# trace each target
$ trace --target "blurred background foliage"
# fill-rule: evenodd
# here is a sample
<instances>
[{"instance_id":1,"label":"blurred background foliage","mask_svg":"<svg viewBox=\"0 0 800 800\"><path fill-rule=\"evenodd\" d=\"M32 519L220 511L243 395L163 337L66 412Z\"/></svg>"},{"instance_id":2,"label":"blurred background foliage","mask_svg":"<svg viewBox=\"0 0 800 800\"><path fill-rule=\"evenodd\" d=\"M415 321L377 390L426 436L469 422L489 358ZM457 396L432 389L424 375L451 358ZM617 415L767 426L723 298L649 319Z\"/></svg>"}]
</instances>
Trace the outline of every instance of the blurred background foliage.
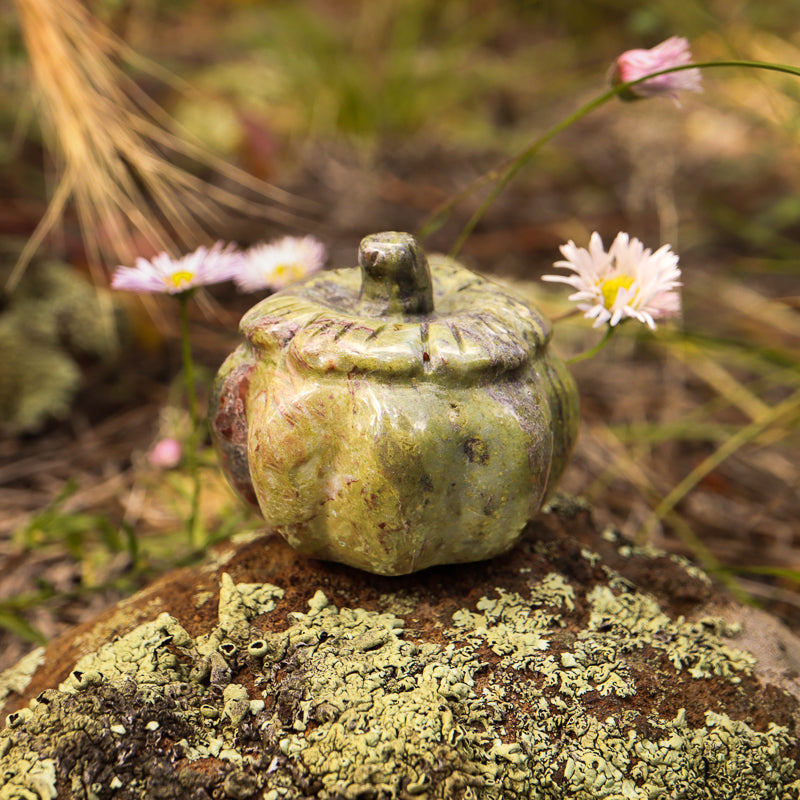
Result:
<instances>
[{"instance_id":1,"label":"blurred background foliage","mask_svg":"<svg viewBox=\"0 0 800 800\"><path fill-rule=\"evenodd\" d=\"M475 161L472 170L462 166L464 179L509 154L603 88L609 66L623 48L651 45L673 34L688 36L697 59L752 58L799 63L798 1L701 3L551 2L516 0L389 0L377 4L361 0L215 0L211 1L95 0L91 12L134 49L174 76L165 82L133 72L143 86L188 132L217 154L268 180L292 184L298 169L309 169L308 146L328 142L351 150L367 165L397 152L437 149ZM680 247L734 241L743 256L753 255L771 272L795 270L798 210L795 162L800 82L788 76L741 70L706 72L707 97L685 101L681 114L656 102L632 107L608 106L552 145L527 174L528 183L577 188L579 201L553 213L578 217L589 230L603 211L637 212L642 235L651 233ZM32 218L46 194L48 173L36 152L43 146L37 128L26 57L12 9L6 5L0 18L4 90L0 103L2 183L9 215L26 207ZM529 223L547 223L532 209L526 209ZM24 226L5 225L23 236Z\"/></svg>"},{"instance_id":2,"label":"blurred background foliage","mask_svg":"<svg viewBox=\"0 0 800 800\"><path fill-rule=\"evenodd\" d=\"M654 248L668 241L682 257L685 319L654 334L626 329L599 358L575 367L583 399L583 430L564 489L589 496L599 519L647 542L695 556L798 626L800 557L800 441L800 288L800 81L789 76L741 69L705 70L704 95L606 105L550 143L504 192L470 237L461 255L470 267L491 273L556 316L567 310L566 294L539 284L569 237L584 245L594 229L608 242L624 229ZM631 3L623 0L177 0L86 0L91 13L149 63L129 60L120 66L190 137L224 160L315 204L301 213L293 229L317 234L329 247L333 265L353 264L359 238L378 229L417 230L440 204L605 88L610 65L621 52L678 35L688 37L696 60L756 59L800 65L800 0ZM161 409L173 404L178 355L176 323L165 303L121 298L125 320L114 360L106 350L76 351L70 314L50 304L56 322L10 329L33 290L2 297L0 331L7 352L58 351L64 377L49 418L37 411L35 424L6 425L0 449L0 557L16 564L16 578L0 578L0 626L50 635L77 615L75 585L91 586L92 610L133 587L132 564L149 574L186 555L173 535L185 506L185 475L155 471L144 456L151 442L171 433ZM53 160L39 126L29 67L13 3L0 6L0 247L5 275L44 213L54 184ZM238 316L257 299L215 287L195 321L196 348L209 376L235 344ZM57 234L49 237L36 258L31 286L57 262L86 282L87 252L74 211L68 208ZM207 527L221 535L257 526L220 483L209 449ZM223 217L211 235L247 244L293 230L270 218L238 225ZM598 336L580 319L560 324L554 346L567 356L592 345ZM466 199L425 245L447 251L481 198ZM0 395L20 406L17 389L4 386ZM37 569L48 585L31 588L30 573ZM213 182L213 169L186 163ZM76 541L93 554L81 560Z\"/></svg>"}]
</instances>

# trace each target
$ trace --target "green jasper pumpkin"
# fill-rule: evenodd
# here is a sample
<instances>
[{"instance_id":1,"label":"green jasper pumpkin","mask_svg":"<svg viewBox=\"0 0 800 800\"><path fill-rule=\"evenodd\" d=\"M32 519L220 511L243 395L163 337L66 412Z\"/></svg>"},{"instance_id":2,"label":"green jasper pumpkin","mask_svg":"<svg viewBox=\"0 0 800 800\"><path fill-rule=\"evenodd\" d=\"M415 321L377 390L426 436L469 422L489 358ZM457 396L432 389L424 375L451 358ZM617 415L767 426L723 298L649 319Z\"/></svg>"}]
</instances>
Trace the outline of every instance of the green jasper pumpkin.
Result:
<instances>
[{"instance_id":1,"label":"green jasper pumpkin","mask_svg":"<svg viewBox=\"0 0 800 800\"><path fill-rule=\"evenodd\" d=\"M437 564L473 561L498 555L512 546L562 474L577 434L578 402L575 384L563 363L547 352L552 328L542 315L451 259L432 255L430 262L410 234L390 232L366 237L360 245L360 268L326 271L264 299L243 317L240 327L247 341L226 360L217 376L210 409L213 434L229 481L297 551L385 575L405 574Z\"/></svg>"}]
</instances>

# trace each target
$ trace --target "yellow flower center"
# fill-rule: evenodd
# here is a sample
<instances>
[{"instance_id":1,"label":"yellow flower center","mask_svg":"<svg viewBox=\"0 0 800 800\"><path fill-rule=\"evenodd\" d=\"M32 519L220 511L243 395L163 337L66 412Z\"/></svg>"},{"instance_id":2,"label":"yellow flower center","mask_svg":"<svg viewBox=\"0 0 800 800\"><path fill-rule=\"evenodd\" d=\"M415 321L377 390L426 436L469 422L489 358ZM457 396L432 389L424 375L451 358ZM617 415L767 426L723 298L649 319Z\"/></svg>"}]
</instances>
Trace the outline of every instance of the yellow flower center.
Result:
<instances>
[{"instance_id":1,"label":"yellow flower center","mask_svg":"<svg viewBox=\"0 0 800 800\"><path fill-rule=\"evenodd\" d=\"M283 262L276 265L272 273L275 287L282 287L290 284L304 277L305 271L302 264L295 262Z\"/></svg>"},{"instance_id":2,"label":"yellow flower center","mask_svg":"<svg viewBox=\"0 0 800 800\"><path fill-rule=\"evenodd\" d=\"M299 268L297 264L292 262L285 262L277 264L274 271L278 277L282 278L296 275L299 271Z\"/></svg>"},{"instance_id":3,"label":"yellow flower center","mask_svg":"<svg viewBox=\"0 0 800 800\"><path fill-rule=\"evenodd\" d=\"M600 288L603 296L604 306L610 310L613 306L620 288L629 289L635 280L632 276L625 274L618 274L602 283Z\"/></svg>"},{"instance_id":4,"label":"yellow flower center","mask_svg":"<svg viewBox=\"0 0 800 800\"><path fill-rule=\"evenodd\" d=\"M190 283L194 275L191 271L177 271L165 278L165 283L170 284L176 289L180 289L184 285Z\"/></svg>"}]
</instances>

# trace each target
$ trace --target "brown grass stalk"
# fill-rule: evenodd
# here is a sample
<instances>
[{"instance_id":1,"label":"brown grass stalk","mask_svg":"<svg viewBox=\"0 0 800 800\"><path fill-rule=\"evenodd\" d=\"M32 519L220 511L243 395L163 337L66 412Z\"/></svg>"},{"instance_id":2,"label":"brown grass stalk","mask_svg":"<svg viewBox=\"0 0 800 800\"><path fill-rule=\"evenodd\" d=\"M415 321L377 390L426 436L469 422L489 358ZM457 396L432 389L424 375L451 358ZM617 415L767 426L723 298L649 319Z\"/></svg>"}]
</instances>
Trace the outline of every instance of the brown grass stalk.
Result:
<instances>
[{"instance_id":1,"label":"brown grass stalk","mask_svg":"<svg viewBox=\"0 0 800 800\"><path fill-rule=\"evenodd\" d=\"M98 22L78 0L14 0L29 56L45 140L56 161L57 183L48 208L25 247L9 279L8 289L14 288L37 249L60 220L70 201L74 203L91 268L131 263L136 256L162 251L175 255L211 241L224 220L246 215L296 227L301 220L297 210L310 207L304 201L253 177L204 150L185 133L177 133L172 119L125 73L124 64L146 70L164 81L165 71L149 63ZM206 181L175 165L176 160L210 168L230 183L230 190Z\"/></svg>"}]
</instances>

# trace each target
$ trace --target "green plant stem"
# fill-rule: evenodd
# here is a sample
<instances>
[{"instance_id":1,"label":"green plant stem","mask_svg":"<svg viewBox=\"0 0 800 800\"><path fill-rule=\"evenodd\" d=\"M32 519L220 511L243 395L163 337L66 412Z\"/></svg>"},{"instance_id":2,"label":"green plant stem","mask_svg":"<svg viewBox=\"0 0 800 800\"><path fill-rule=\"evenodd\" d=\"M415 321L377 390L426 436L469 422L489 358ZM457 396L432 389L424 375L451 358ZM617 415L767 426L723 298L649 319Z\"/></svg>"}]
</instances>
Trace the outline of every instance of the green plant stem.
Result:
<instances>
[{"instance_id":1,"label":"green plant stem","mask_svg":"<svg viewBox=\"0 0 800 800\"><path fill-rule=\"evenodd\" d=\"M617 84L588 102L540 135L508 162L485 173L463 190L442 205L431 214L418 231L418 237L423 238L438 230L445 222L454 208L463 200L488 183L494 182L493 188L464 226L449 254L450 258L455 258L479 221L506 186L517 174L538 152L547 143L560 133L615 97L623 94L636 85L665 74L691 69L702 69L739 67L780 72L800 77L800 68L777 63L746 60L722 60L724 61L698 62L668 68L651 73L633 81Z\"/></svg>"},{"instance_id":2,"label":"green plant stem","mask_svg":"<svg viewBox=\"0 0 800 800\"><path fill-rule=\"evenodd\" d=\"M567 364L572 365L591 358L599 352L609 341L616 331L618 326L614 326L608 325L604 335L600 342L591 348L567 360Z\"/></svg>"},{"instance_id":3,"label":"green plant stem","mask_svg":"<svg viewBox=\"0 0 800 800\"><path fill-rule=\"evenodd\" d=\"M470 185L437 209L433 213L423 224L418 233L419 238L424 238L439 229L444 223L455 206L486 184L493 181L495 185L490 193L463 228L458 240L451 251L450 256L455 257L479 220L505 187L545 144L561 132L618 94L621 87L614 87L603 94L593 99L549 129L501 167L496 167L479 177Z\"/></svg>"},{"instance_id":4,"label":"green plant stem","mask_svg":"<svg viewBox=\"0 0 800 800\"><path fill-rule=\"evenodd\" d=\"M547 143L561 132L593 111L618 94L617 86L590 101L549 129L517 155L509 164L502 169L492 189L465 225L449 254L451 258L455 258L474 229L477 224L507 185L518 173L538 152Z\"/></svg>"},{"instance_id":5,"label":"green plant stem","mask_svg":"<svg viewBox=\"0 0 800 800\"><path fill-rule=\"evenodd\" d=\"M190 292L183 292L177 295L179 302L183 365L190 419L190 430L187 448L187 462L192 482L192 490L189 515L187 526L190 546L194 549L200 549L202 545L200 531L199 506L201 487L198 462L199 417L190 340L190 332L188 306Z\"/></svg>"}]
</instances>

